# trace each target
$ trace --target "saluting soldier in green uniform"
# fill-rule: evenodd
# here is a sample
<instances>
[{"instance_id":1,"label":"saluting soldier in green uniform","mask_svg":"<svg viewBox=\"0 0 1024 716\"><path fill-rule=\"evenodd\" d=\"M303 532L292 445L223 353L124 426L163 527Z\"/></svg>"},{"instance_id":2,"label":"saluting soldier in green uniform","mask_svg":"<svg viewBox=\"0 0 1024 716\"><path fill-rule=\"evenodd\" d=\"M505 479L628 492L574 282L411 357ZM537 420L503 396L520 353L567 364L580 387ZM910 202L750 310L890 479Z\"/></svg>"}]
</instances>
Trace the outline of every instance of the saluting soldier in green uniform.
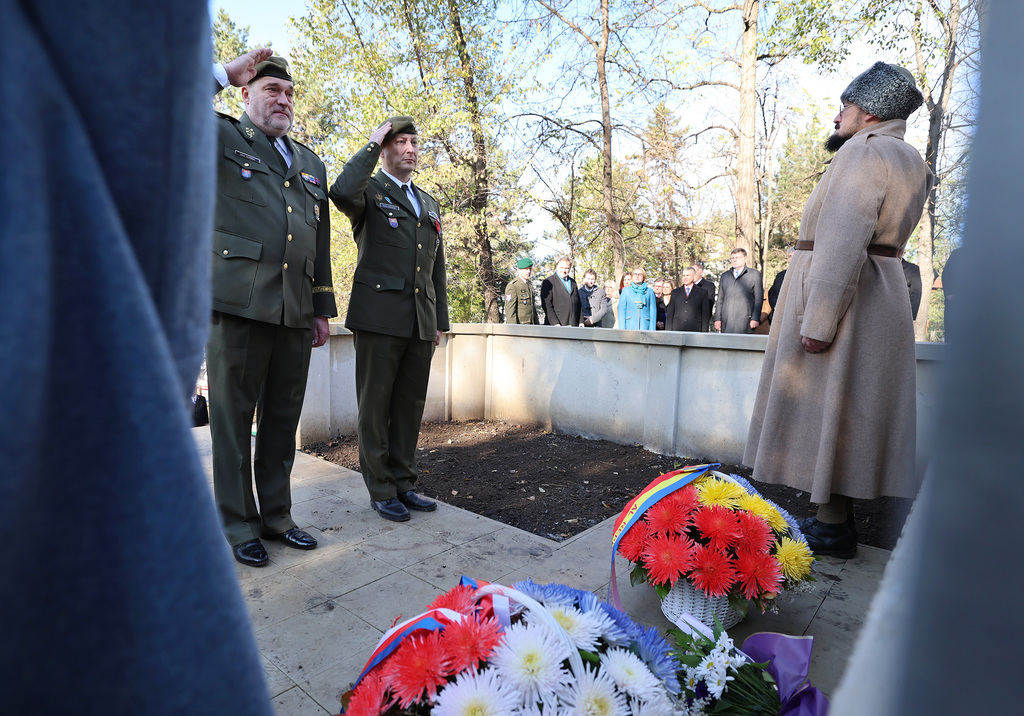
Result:
<instances>
[{"instance_id":1,"label":"saluting soldier in green uniform","mask_svg":"<svg viewBox=\"0 0 1024 716\"><path fill-rule=\"evenodd\" d=\"M437 505L412 491L417 477L415 451L424 407L432 356L442 332L449 329L442 227L438 202L410 181L418 161L418 134L411 117L393 117L370 134L369 142L348 161L330 191L330 197L351 222L359 253L345 325L353 332L356 355L357 429L360 465L373 508L386 520L403 521L410 519L409 510L432 511ZM382 170L372 175L379 157L382 161Z\"/></svg>"},{"instance_id":2,"label":"saluting soldier in green uniform","mask_svg":"<svg viewBox=\"0 0 1024 716\"><path fill-rule=\"evenodd\" d=\"M507 324L538 324L537 320L533 287L530 280L533 263L530 258L522 258L516 263L517 277L507 285L505 295L505 316Z\"/></svg>"},{"instance_id":3,"label":"saluting soldier in green uniform","mask_svg":"<svg viewBox=\"0 0 1024 716\"><path fill-rule=\"evenodd\" d=\"M238 561L249 566L265 566L269 557L259 537L282 540L288 547L314 549L317 541L298 527L291 516L290 474L295 453L295 435L303 401L311 350L326 343L329 317L337 315L330 264L330 235L325 166L313 151L286 136L293 123L293 85L286 60L260 48L213 70L220 86L240 86L246 110L239 119L218 113L218 182L213 241L213 313L207 353L215 494L226 536ZM254 408L258 414L254 469L250 465L251 427ZM253 471L260 505L253 497Z\"/></svg>"}]
</instances>

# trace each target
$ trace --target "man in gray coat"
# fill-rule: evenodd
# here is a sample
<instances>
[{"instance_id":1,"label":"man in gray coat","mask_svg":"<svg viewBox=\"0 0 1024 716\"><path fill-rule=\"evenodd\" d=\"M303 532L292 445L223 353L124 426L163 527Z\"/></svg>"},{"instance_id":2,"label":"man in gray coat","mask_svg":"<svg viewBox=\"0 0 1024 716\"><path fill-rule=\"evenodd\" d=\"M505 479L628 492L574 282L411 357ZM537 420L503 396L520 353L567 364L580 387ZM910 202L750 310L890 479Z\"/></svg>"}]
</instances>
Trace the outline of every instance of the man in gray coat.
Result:
<instances>
[{"instance_id":1,"label":"man in gray coat","mask_svg":"<svg viewBox=\"0 0 1024 716\"><path fill-rule=\"evenodd\" d=\"M603 288L597 286L597 273L592 269L585 271L583 286L578 289L580 298L581 310L581 327L601 327L605 317L611 310L611 301Z\"/></svg>"},{"instance_id":2,"label":"man in gray coat","mask_svg":"<svg viewBox=\"0 0 1024 716\"><path fill-rule=\"evenodd\" d=\"M732 268L721 275L718 301L714 308L714 328L723 333L751 333L759 326L763 301L763 284L760 272L746 266L747 253L745 249L738 247L732 250L730 257Z\"/></svg>"}]
</instances>

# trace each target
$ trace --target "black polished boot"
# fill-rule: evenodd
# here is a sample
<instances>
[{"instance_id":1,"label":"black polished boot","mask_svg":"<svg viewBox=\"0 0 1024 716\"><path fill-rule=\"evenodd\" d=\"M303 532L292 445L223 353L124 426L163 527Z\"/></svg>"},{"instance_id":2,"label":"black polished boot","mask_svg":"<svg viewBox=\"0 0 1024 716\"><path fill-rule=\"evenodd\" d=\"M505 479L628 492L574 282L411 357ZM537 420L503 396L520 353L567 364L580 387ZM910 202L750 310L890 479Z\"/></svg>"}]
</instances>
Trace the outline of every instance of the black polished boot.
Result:
<instances>
[{"instance_id":1,"label":"black polished boot","mask_svg":"<svg viewBox=\"0 0 1024 716\"><path fill-rule=\"evenodd\" d=\"M850 519L840 524L829 524L821 522L814 518L809 518L801 521L800 526L809 547L816 555L825 556L832 556L843 559L852 558L856 553L857 540L855 532L850 526Z\"/></svg>"}]
</instances>

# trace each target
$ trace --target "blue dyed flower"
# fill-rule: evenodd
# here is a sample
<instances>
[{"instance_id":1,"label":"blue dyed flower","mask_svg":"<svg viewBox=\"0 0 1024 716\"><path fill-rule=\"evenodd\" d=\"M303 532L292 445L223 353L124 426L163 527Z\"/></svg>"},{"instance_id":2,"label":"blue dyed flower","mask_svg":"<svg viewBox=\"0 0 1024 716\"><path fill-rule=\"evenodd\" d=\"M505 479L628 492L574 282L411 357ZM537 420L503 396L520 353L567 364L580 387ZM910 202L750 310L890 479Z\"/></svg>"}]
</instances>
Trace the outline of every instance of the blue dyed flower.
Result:
<instances>
[{"instance_id":1,"label":"blue dyed flower","mask_svg":"<svg viewBox=\"0 0 1024 716\"><path fill-rule=\"evenodd\" d=\"M669 691L673 694L678 694L680 690L676 669L678 665L673 656L671 648L665 639L660 636L657 629L652 627L646 628L640 627L640 633L637 639L636 644L640 658L646 663L654 675L664 681Z\"/></svg>"}]
</instances>

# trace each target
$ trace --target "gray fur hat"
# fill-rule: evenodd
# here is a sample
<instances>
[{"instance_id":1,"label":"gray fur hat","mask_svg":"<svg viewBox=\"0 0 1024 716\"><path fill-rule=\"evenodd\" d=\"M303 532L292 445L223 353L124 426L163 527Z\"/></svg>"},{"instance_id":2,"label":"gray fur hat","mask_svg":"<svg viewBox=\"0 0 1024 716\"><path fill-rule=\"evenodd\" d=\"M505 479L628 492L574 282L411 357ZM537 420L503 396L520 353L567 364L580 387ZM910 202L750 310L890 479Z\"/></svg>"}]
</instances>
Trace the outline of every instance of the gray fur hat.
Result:
<instances>
[{"instance_id":1,"label":"gray fur hat","mask_svg":"<svg viewBox=\"0 0 1024 716\"><path fill-rule=\"evenodd\" d=\"M841 96L842 101L851 103L882 120L899 119L906 119L923 104L923 95L918 89L912 74L904 68L897 65L877 61L873 66L855 78L844 91Z\"/></svg>"}]
</instances>

